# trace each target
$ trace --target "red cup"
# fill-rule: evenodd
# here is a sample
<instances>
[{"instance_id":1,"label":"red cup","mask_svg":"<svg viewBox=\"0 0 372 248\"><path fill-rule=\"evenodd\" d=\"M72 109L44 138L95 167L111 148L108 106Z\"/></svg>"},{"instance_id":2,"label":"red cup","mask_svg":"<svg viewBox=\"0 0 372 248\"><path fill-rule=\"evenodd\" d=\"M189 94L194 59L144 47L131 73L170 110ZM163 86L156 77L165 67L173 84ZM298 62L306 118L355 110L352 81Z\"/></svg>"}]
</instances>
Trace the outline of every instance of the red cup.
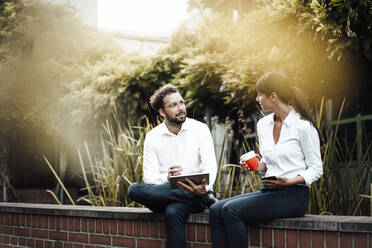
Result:
<instances>
[{"instance_id":1,"label":"red cup","mask_svg":"<svg viewBox=\"0 0 372 248\"><path fill-rule=\"evenodd\" d=\"M240 159L241 161L240 165L244 168L248 168L252 171L253 171L257 170L259 163L256 153L253 151L249 151L251 152L246 153L242 155L241 155Z\"/></svg>"}]
</instances>

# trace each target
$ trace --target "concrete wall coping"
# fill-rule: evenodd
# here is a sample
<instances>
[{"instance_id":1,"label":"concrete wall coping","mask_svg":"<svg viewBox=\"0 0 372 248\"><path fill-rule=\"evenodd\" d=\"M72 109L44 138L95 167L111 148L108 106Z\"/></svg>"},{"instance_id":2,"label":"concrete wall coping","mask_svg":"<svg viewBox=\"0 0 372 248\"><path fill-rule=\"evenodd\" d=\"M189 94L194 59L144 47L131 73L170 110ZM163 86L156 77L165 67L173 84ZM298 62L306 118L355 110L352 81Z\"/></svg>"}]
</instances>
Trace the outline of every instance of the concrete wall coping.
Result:
<instances>
[{"instance_id":1,"label":"concrete wall coping","mask_svg":"<svg viewBox=\"0 0 372 248\"><path fill-rule=\"evenodd\" d=\"M154 213L146 208L114 207L108 207L86 206L79 205L75 206L71 205L39 204L22 203L0 202L0 213L25 214L44 215L97 218L125 220L141 220L164 221L164 216L160 213ZM266 222L254 223L252 225L261 227L274 228L306 230L329 231L345 232L368 233L372 233L372 217L366 216L342 216L320 215L308 215L298 218L294 218L278 219ZM206 210L205 212L191 215L188 220L189 223L197 223L208 224L208 214Z\"/></svg>"}]
</instances>

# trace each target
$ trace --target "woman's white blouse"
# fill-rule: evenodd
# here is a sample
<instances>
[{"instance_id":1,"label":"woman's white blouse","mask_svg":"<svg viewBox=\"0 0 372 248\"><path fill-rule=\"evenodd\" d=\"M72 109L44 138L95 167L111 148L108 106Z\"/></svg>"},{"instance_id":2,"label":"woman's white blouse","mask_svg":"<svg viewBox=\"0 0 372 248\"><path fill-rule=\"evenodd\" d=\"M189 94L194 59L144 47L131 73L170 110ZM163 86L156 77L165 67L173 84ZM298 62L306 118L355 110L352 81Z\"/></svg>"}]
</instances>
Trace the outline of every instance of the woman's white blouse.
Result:
<instances>
[{"instance_id":1,"label":"woman's white blouse","mask_svg":"<svg viewBox=\"0 0 372 248\"><path fill-rule=\"evenodd\" d=\"M303 177L308 187L310 187L312 183L320 178L323 174L319 137L317 131L309 121L302 119L300 115L292 109L285 119L283 123L278 142L275 145L273 136L274 120L274 113L268 115L259 120L257 124L257 132L259 140L259 145L260 153L262 157L261 161L266 163L267 170L265 176L283 176L281 177L291 178L299 175Z\"/></svg>"}]
</instances>

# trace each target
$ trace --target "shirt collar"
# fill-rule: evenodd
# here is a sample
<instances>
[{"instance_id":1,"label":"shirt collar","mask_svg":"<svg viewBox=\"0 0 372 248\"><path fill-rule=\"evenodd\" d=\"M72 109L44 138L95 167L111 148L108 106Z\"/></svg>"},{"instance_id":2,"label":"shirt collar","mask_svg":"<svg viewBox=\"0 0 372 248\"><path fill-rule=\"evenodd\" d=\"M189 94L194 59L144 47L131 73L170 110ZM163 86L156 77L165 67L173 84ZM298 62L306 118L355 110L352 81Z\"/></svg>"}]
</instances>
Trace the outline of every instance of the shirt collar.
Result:
<instances>
[{"instance_id":1,"label":"shirt collar","mask_svg":"<svg viewBox=\"0 0 372 248\"><path fill-rule=\"evenodd\" d=\"M176 135L172 133L168 130L168 129L165 123L165 121L164 121L160 124L161 126L161 134L163 135L167 134L168 135ZM182 131L187 130L191 128L191 123L187 117L185 121L182 125L181 128L181 129L179 133L184 132Z\"/></svg>"},{"instance_id":2,"label":"shirt collar","mask_svg":"<svg viewBox=\"0 0 372 248\"><path fill-rule=\"evenodd\" d=\"M294 107L290 107L290 111L289 113L283 122L286 126L290 126L293 122L294 120L299 118L299 114L292 108ZM270 123L272 124L274 123L274 119L275 115L276 114L272 113L272 118L270 119Z\"/></svg>"}]
</instances>

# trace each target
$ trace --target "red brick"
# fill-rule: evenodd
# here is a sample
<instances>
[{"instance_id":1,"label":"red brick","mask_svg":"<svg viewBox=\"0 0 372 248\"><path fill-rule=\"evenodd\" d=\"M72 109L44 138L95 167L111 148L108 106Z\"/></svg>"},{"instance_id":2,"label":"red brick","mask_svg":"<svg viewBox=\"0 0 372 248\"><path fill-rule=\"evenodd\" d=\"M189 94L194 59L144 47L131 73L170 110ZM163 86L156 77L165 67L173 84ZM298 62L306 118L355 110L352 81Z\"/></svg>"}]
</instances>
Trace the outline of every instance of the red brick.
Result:
<instances>
[{"instance_id":1,"label":"red brick","mask_svg":"<svg viewBox=\"0 0 372 248\"><path fill-rule=\"evenodd\" d=\"M102 220L98 219L96 219L95 222L95 226L96 230L94 230L98 233L102 233Z\"/></svg>"},{"instance_id":2,"label":"red brick","mask_svg":"<svg viewBox=\"0 0 372 248\"><path fill-rule=\"evenodd\" d=\"M0 213L0 225L4 225L5 223L5 214Z\"/></svg>"},{"instance_id":3,"label":"red brick","mask_svg":"<svg viewBox=\"0 0 372 248\"><path fill-rule=\"evenodd\" d=\"M48 231L46 230L31 229L31 237L36 238L48 238Z\"/></svg>"},{"instance_id":4,"label":"red brick","mask_svg":"<svg viewBox=\"0 0 372 248\"><path fill-rule=\"evenodd\" d=\"M200 242L205 242L206 240L206 233L207 225L203 224L197 224L196 226L197 230L196 228L196 233L197 237L196 240Z\"/></svg>"},{"instance_id":5,"label":"red brick","mask_svg":"<svg viewBox=\"0 0 372 248\"><path fill-rule=\"evenodd\" d=\"M30 230L27 228L23 228L19 227L21 228L14 228L14 235L21 236L30 236Z\"/></svg>"},{"instance_id":6,"label":"red brick","mask_svg":"<svg viewBox=\"0 0 372 248\"><path fill-rule=\"evenodd\" d=\"M72 217L67 217L67 230L72 231L74 231L74 219L76 218Z\"/></svg>"},{"instance_id":7,"label":"red brick","mask_svg":"<svg viewBox=\"0 0 372 248\"><path fill-rule=\"evenodd\" d=\"M25 227L26 225L26 215L22 215L21 213L20 218L20 226Z\"/></svg>"},{"instance_id":8,"label":"red brick","mask_svg":"<svg viewBox=\"0 0 372 248\"><path fill-rule=\"evenodd\" d=\"M144 239L141 239L137 240L137 247L140 248L150 248L148 247L155 248L162 248L162 241L160 240L154 240Z\"/></svg>"},{"instance_id":9,"label":"red brick","mask_svg":"<svg viewBox=\"0 0 372 248\"><path fill-rule=\"evenodd\" d=\"M13 246L4 245L0 244L0 248L13 248Z\"/></svg>"},{"instance_id":10,"label":"red brick","mask_svg":"<svg viewBox=\"0 0 372 248\"><path fill-rule=\"evenodd\" d=\"M80 217L76 217L75 219L74 217L75 231L80 232L81 230L81 224L80 226L81 222L81 218Z\"/></svg>"},{"instance_id":11,"label":"red brick","mask_svg":"<svg viewBox=\"0 0 372 248\"><path fill-rule=\"evenodd\" d=\"M88 230L88 219L86 218L82 218L81 221L81 231L83 232L87 232Z\"/></svg>"},{"instance_id":12,"label":"red brick","mask_svg":"<svg viewBox=\"0 0 372 248\"><path fill-rule=\"evenodd\" d=\"M54 242L54 248L63 248L63 242L59 242L61 241L57 242Z\"/></svg>"},{"instance_id":13,"label":"red brick","mask_svg":"<svg viewBox=\"0 0 372 248\"><path fill-rule=\"evenodd\" d=\"M16 226L18 226L19 220L18 222L19 216L18 214L11 214L11 225Z\"/></svg>"},{"instance_id":14,"label":"red brick","mask_svg":"<svg viewBox=\"0 0 372 248\"><path fill-rule=\"evenodd\" d=\"M58 217L54 216L49 216L49 229L52 230L56 229L56 218Z\"/></svg>"},{"instance_id":15,"label":"red brick","mask_svg":"<svg viewBox=\"0 0 372 248\"><path fill-rule=\"evenodd\" d=\"M195 232L196 230L195 225L197 224L191 224L187 223L186 225L187 239L189 241L195 241L195 235L196 237Z\"/></svg>"},{"instance_id":16,"label":"red brick","mask_svg":"<svg viewBox=\"0 0 372 248\"><path fill-rule=\"evenodd\" d=\"M116 246L131 247L135 247L135 239L133 238L116 237L113 237L113 245Z\"/></svg>"},{"instance_id":17,"label":"red brick","mask_svg":"<svg viewBox=\"0 0 372 248\"><path fill-rule=\"evenodd\" d=\"M211 234L209 226L207 229L207 242L211 242Z\"/></svg>"},{"instance_id":18,"label":"red brick","mask_svg":"<svg viewBox=\"0 0 372 248\"><path fill-rule=\"evenodd\" d=\"M125 221L121 220L118 220L117 224L118 228L118 234L123 235L125 234Z\"/></svg>"},{"instance_id":19,"label":"red brick","mask_svg":"<svg viewBox=\"0 0 372 248\"><path fill-rule=\"evenodd\" d=\"M324 247L324 233L319 231L312 231L312 247L315 247L320 248Z\"/></svg>"},{"instance_id":20,"label":"red brick","mask_svg":"<svg viewBox=\"0 0 372 248\"><path fill-rule=\"evenodd\" d=\"M354 247L363 248L367 248L367 234L355 234L355 243Z\"/></svg>"},{"instance_id":21,"label":"red brick","mask_svg":"<svg viewBox=\"0 0 372 248\"><path fill-rule=\"evenodd\" d=\"M158 222L150 222L150 237L153 237L157 238L158 236Z\"/></svg>"},{"instance_id":22,"label":"red brick","mask_svg":"<svg viewBox=\"0 0 372 248\"><path fill-rule=\"evenodd\" d=\"M111 245L111 237L106 235L90 235L90 243L97 244Z\"/></svg>"},{"instance_id":23,"label":"red brick","mask_svg":"<svg viewBox=\"0 0 372 248\"><path fill-rule=\"evenodd\" d=\"M163 222L159 222L159 237L162 238L166 238L167 234L166 227L164 223Z\"/></svg>"},{"instance_id":24,"label":"red brick","mask_svg":"<svg viewBox=\"0 0 372 248\"><path fill-rule=\"evenodd\" d=\"M272 247L272 229L270 228L263 228L261 229L262 231L262 246L267 247Z\"/></svg>"},{"instance_id":25,"label":"red brick","mask_svg":"<svg viewBox=\"0 0 372 248\"><path fill-rule=\"evenodd\" d=\"M16 245L17 243L17 238L15 237L11 237L10 239L10 243Z\"/></svg>"},{"instance_id":26,"label":"red brick","mask_svg":"<svg viewBox=\"0 0 372 248\"><path fill-rule=\"evenodd\" d=\"M37 216L33 215L31 217L31 226L33 227L37 227Z\"/></svg>"},{"instance_id":27,"label":"red brick","mask_svg":"<svg viewBox=\"0 0 372 248\"><path fill-rule=\"evenodd\" d=\"M60 216L56 216L55 219L55 228L56 230L60 230L62 226L62 217Z\"/></svg>"},{"instance_id":28,"label":"red brick","mask_svg":"<svg viewBox=\"0 0 372 248\"><path fill-rule=\"evenodd\" d=\"M14 226L15 225L14 220L15 222L14 218L14 214L9 214L9 218L8 223L9 225Z\"/></svg>"},{"instance_id":29,"label":"red brick","mask_svg":"<svg viewBox=\"0 0 372 248\"><path fill-rule=\"evenodd\" d=\"M61 230L68 230L67 227L68 226L67 223L68 221L67 217L63 216L62 219L61 223L62 225Z\"/></svg>"},{"instance_id":30,"label":"red brick","mask_svg":"<svg viewBox=\"0 0 372 248\"><path fill-rule=\"evenodd\" d=\"M192 248L212 248L211 244L202 244L196 243L192 245Z\"/></svg>"},{"instance_id":31,"label":"red brick","mask_svg":"<svg viewBox=\"0 0 372 248\"><path fill-rule=\"evenodd\" d=\"M49 231L49 239L54 240L65 240L66 242L67 238L67 232Z\"/></svg>"},{"instance_id":32,"label":"red brick","mask_svg":"<svg viewBox=\"0 0 372 248\"><path fill-rule=\"evenodd\" d=\"M44 248L53 248L53 242L51 241L44 241Z\"/></svg>"},{"instance_id":33,"label":"red brick","mask_svg":"<svg viewBox=\"0 0 372 248\"><path fill-rule=\"evenodd\" d=\"M73 248L73 244L69 243L64 243L63 246L63 248Z\"/></svg>"},{"instance_id":34,"label":"red brick","mask_svg":"<svg viewBox=\"0 0 372 248\"><path fill-rule=\"evenodd\" d=\"M151 236L150 235L150 222L148 221L142 221L142 236L147 237Z\"/></svg>"},{"instance_id":35,"label":"red brick","mask_svg":"<svg viewBox=\"0 0 372 248\"><path fill-rule=\"evenodd\" d=\"M27 215L26 218L26 227L31 227L31 215Z\"/></svg>"},{"instance_id":36,"label":"red brick","mask_svg":"<svg viewBox=\"0 0 372 248\"><path fill-rule=\"evenodd\" d=\"M338 247L338 233L336 232L326 232L326 247Z\"/></svg>"},{"instance_id":37,"label":"red brick","mask_svg":"<svg viewBox=\"0 0 372 248\"><path fill-rule=\"evenodd\" d=\"M84 245L84 248L95 248L95 246L91 245Z\"/></svg>"},{"instance_id":38,"label":"red brick","mask_svg":"<svg viewBox=\"0 0 372 248\"><path fill-rule=\"evenodd\" d=\"M42 224L43 224L42 220L42 216L40 215L38 215L37 218L37 226L38 228L42 228Z\"/></svg>"},{"instance_id":39,"label":"red brick","mask_svg":"<svg viewBox=\"0 0 372 248\"><path fill-rule=\"evenodd\" d=\"M105 219L104 221L103 219L103 233L108 234L110 233L110 220Z\"/></svg>"},{"instance_id":40,"label":"red brick","mask_svg":"<svg viewBox=\"0 0 372 248\"><path fill-rule=\"evenodd\" d=\"M40 248L38 247L43 247L43 240L36 240L35 243L35 247Z\"/></svg>"},{"instance_id":41,"label":"red brick","mask_svg":"<svg viewBox=\"0 0 372 248\"><path fill-rule=\"evenodd\" d=\"M300 248L310 248L311 246L311 234L310 236L311 232L309 231L300 231L299 236L300 244Z\"/></svg>"},{"instance_id":42,"label":"red brick","mask_svg":"<svg viewBox=\"0 0 372 248\"><path fill-rule=\"evenodd\" d=\"M14 232L14 228L12 227L0 227L0 233L3 234L11 234L11 236Z\"/></svg>"},{"instance_id":43,"label":"red brick","mask_svg":"<svg viewBox=\"0 0 372 248\"><path fill-rule=\"evenodd\" d=\"M260 246L260 232L259 228L255 227L249 227L249 236L250 244L248 245L256 246Z\"/></svg>"},{"instance_id":44,"label":"red brick","mask_svg":"<svg viewBox=\"0 0 372 248\"><path fill-rule=\"evenodd\" d=\"M133 235L133 221L125 221L125 234L128 235Z\"/></svg>"},{"instance_id":45,"label":"red brick","mask_svg":"<svg viewBox=\"0 0 372 248\"><path fill-rule=\"evenodd\" d=\"M26 244L26 238L19 238L18 241L18 245L25 246Z\"/></svg>"},{"instance_id":46,"label":"red brick","mask_svg":"<svg viewBox=\"0 0 372 248\"><path fill-rule=\"evenodd\" d=\"M4 217L4 223L5 225L9 225L10 223L10 214L5 214Z\"/></svg>"},{"instance_id":47,"label":"red brick","mask_svg":"<svg viewBox=\"0 0 372 248\"><path fill-rule=\"evenodd\" d=\"M49 227L49 216L43 216L43 222L42 226L44 229L48 229Z\"/></svg>"},{"instance_id":48,"label":"red brick","mask_svg":"<svg viewBox=\"0 0 372 248\"><path fill-rule=\"evenodd\" d=\"M84 248L84 245L80 244L74 244L74 246L72 247L77 248Z\"/></svg>"},{"instance_id":49,"label":"red brick","mask_svg":"<svg viewBox=\"0 0 372 248\"><path fill-rule=\"evenodd\" d=\"M352 234L350 233L340 233L340 248L347 248L352 247Z\"/></svg>"},{"instance_id":50,"label":"red brick","mask_svg":"<svg viewBox=\"0 0 372 248\"><path fill-rule=\"evenodd\" d=\"M297 230L287 230L286 233L287 248L297 248Z\"/></svg>"},{"instance_id":51,"label":"red brick","mask_svg":"<svg viewBox=\"0 0 372 248\"><path fill-rule=\"evenodd\" d=\"M88 222L88 229L90 233L95 232L95 219L89 219Z\"/></svg>"},{"instance_id":52,"label":"red brick","mask_svg":"<svg viewBox=\"0 0 372 248\"><path fill-rule=\"evenodd\" d=\"M9 244L10 242L10 237L8 236L3 236L2 241L4 244Z\"/></svg>"},{"instance_id":53,"label":"red brick","mask_svg":"<svg viewBox=\"0 0 372 248\"><path fill-rule=\"evenodd\" d=\"M26 243L27 247L35 247L35 240L31 239L27 239Z\"/></svg>"},{"instance_id":54,"label":"red brick","mask_svg":"<svg viewBox=\"0 0 372 248\"><path fill-rule=\"evenodd\" d=\"M68 240L71 241L84 243L88 243L89 238L88 234L78 233L69 233L69 235Z\"/></svg>"},{"instance_id":55,"label":"red brick","mask_svg":"<svg viewBox=\"0 0 372 248\"><path fill-rule=\"evenodd\" d=\"M282 229L274 229L274 243L276 248L284 248L285 246L285 231Z\"/></svg>"},{"instance_id":56,"label":"red brick","mask_svg":"<svg viewBox=\"0 0 372 248\"><path fill-rule=\"evenodd\" d=\"M134 235L137 236L141 236L141 221L138 220L133 222L134 224L134 230L133 228L134 232Z\"/></svg>"}]
</instances>

